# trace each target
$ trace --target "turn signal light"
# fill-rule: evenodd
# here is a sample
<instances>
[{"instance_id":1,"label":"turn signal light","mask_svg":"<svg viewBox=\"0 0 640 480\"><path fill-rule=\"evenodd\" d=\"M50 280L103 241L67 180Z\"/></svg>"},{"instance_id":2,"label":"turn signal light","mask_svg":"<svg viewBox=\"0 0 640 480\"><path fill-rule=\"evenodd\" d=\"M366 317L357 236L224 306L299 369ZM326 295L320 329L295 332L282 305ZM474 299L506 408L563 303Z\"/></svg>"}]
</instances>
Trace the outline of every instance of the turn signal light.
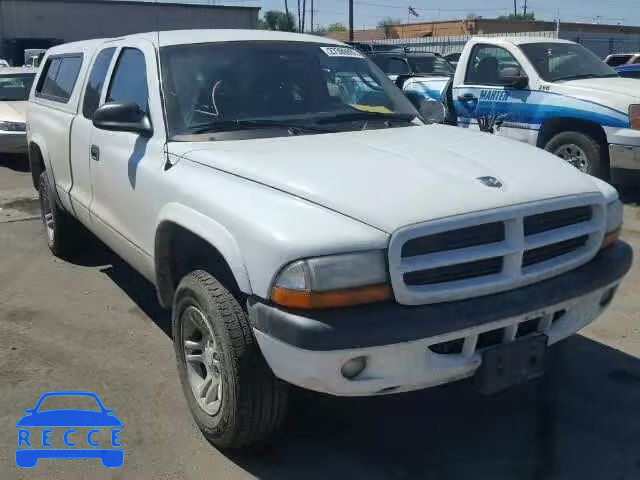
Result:
<instances>
[{"instance_id":1,"label":"turn signal light","mask_svg":"<svg viewBox=\"0 0 640 480\"><path fill-rule=\"evenodd\" d=\"M272 301L282 306L291 308L304 309L318 309L335 308L367 304L381 302L391 300L392 296L391 289L389 285L384 284L371 286L347 289L322 292L315 292L291 290L279 287L274 287L271 296Z\"/></svg>"},{"instance_id":2,"label":"turn signal light","mask_svg":"<svg viewBox=\"0 0 640 480\"><path fill-rule=\"evenodd\" d=\"M607 248L619 239L621 231L619 229L605 235L605 236L601 246L601 249Z\"/></svg>"},{"instance_id":3,"label":"turn signal light","mask_svg":"<svg viewBox=\"0 0 640 480\"><path fill-rule=\"evenodd\" d=\"M640 130L640 105L631 105L629 108L629 114L631 126L631 128L635 129Z\"/></svg>"}]
</instances>

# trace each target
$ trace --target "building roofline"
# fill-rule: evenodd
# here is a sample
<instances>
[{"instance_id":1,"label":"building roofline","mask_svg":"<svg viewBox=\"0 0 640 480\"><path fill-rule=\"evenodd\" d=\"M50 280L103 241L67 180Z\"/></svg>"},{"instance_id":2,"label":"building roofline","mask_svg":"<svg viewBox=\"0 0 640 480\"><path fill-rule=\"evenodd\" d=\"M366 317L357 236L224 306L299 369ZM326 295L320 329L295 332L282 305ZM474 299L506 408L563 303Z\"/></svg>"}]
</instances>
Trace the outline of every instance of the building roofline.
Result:
<instances>
[{"instance_id":1,"label":"building roofline","mask_svg":"<svg viewBox=\"0 0 640 480\"><path fill-rule=\"evenodd\" d=\"M534 23L553 25L555 30L556 21L550 20L521 20L478 17L477 18L467 19L439 20L419 22L407 23L389 24L388 27L412 27L424 25L428 25L454 23L475 22L498 23L536 24ZM585 22L579 22L561 21L561 26L585 26L599 28L614 28L625 29L640 30L640 26L630 25L606 24L596 24Z\"/></svg>"},{"instance_id":2,"label":"building roofline","mask_svg":"<svg viewBox=\"0 0 640 480\"><path fill-rule=\"evenodd\" d=\"M229 5L216 5L192 3L184 3L173 1L156 3L151 1L135 0L66 0L62 0L66 3L83 3L106 4L116 5L120 4L129 5L154 6L171 6L222 10L226 9L237 10L261 10L261 7L238 5L239 6ZM38 2L49 2L52 0L31 0ZM4 0L0 0L0 5L5 3Z\"/></svg>"}]
</instances>

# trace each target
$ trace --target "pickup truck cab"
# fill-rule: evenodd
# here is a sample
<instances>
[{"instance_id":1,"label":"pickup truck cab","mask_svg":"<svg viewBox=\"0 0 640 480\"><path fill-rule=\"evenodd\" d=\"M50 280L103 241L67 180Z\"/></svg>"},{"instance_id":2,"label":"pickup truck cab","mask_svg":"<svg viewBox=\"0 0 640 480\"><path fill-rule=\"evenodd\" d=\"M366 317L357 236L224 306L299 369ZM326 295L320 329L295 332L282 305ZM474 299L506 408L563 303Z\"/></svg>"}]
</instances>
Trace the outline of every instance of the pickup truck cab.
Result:
<instances>
[{"instance_id":1,"label":"pickup truck cab","mask_svg":"<svg viewBox=\"0 0 640 480\"><path fill-rule=\"evenodd\" d=\"M80 224L95 234L156 287L161 305L172 310L173 339L180 378L191 413L205 436L220 447L242 447L269 438L286 414L289 384L340 396L371 396L415 390L476 376L483 391L492 392L541 375L545 349L594 321L610 303L632 260L631 249L619 237L623 208L614 187L582 173L544 151L493 136L422 122L418 112L383 72L359 51L323 37L252 30L194 30L152 33L60 45L49 50L32 91L28 109L28 137L34 186L39 189L47 243L54 255L71 256L83 248Z\"/></svg>"},{"instance_id":2,"label":"pickup truck cab","mask_svg":"<svg viewBox=\"0 0 640 480\"><path fill-rule=\"evenodd\" d=\"M623 78L587 49L573 42L543 38L520 37L516 38L474 38L465 45L452 82L442 89L441 83L422 80L420 84L405 83L404 90L408 95L437 98L449 106L449 122L468 129L478 129L541 147L562 158L582 171L619 184L639 184L640 180L640 92L634 79Z\"/></svg>"}]
</instances>

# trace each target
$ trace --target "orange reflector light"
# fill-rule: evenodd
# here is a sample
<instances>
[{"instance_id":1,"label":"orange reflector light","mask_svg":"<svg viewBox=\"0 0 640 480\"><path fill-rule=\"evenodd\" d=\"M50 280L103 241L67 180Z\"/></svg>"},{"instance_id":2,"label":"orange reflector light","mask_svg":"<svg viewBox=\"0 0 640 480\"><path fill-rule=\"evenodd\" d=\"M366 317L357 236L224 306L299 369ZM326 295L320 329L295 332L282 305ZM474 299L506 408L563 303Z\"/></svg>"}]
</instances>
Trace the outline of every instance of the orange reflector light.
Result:
<instances>
[{"instance_id":1,"label":"orange reflector light","mask_svg":"<svg viewBox=\"0 0 640 480\"><path fill-rule=\"evenodd\" d=\"M274 286L271 298L273 302L286 307L304 309L315 309L334 308L351 306L388 301L393 297L389 285L378 285L341 290L322 292L311 292L290 290Z\"/></svg>"},{"instance_id":2,"label":"orange reflector light","mask_svg":"<svg viewBox=\"0 0 640 480\"><path fill-rule=\"evenodd\" d=\"M601 246L601 250L602 249L606 248L611 245L619 239L620 235L620 229L618 229L606 235L605 236Z\"/></svg>"},{"instance_id":3,"label":"orange reflector light","mask_svg":"<svg viewBox=\"0 0 640 480\"><path fill-rule=\"evenodd\" d=\"M631 128L636 129L640 129L640 105L631 105L629 109L629 114L630 118Z\"/></svg>"}]
</instances>

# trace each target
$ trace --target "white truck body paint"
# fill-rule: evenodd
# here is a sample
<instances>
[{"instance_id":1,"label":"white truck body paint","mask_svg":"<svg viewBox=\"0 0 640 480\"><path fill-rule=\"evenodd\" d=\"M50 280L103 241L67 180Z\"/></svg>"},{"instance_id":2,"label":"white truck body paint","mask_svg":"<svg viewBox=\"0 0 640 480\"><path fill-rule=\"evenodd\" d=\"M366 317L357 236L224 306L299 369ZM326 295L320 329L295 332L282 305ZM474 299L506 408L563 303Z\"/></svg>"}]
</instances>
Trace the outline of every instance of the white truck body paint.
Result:
<instances>
[{"instance_id":1,"label":"white truck body paint","mask_svg":"<svg viewBox=\"0 0 640 480\"><path fill-rule=\"evenodd\" d=\"M28 140L38 146L63 207L157 287L156 248L158 229L168 221L180 226L214 246L227 262L242 292L267 304L274 279L285 265L300 259L367 250L393 250L393 236L437 230L450 222L477 223L491 217L501 221L506 210L528 211L547 202L567 207L587 198L594 213L584 254L570 264L571 268L590 261L604 233L606 206L617 199L615 189L570 167L553 156L530 147L485 134L437 125L229 141L170 141L166 136L157 59L160 46L205 42L274 40L344 45L324 38L275 32L214 30L155 33L62 45L48 50L43 65L51 58L78 54L84 57L74 89L66 103L36 96L37 77L28 108ZM467 345L465 358L425 357L425 347L456 336L475 337L485 329L515 324L523 320L520 316L463 332L380 347L319 352L296 349L257 331L256 336L271 368L283 379L308 388L343 395L375 394L383 388L394 387L399 391L435 385L471 375L479 363L479 355ZM100 50L116 48L106 75L99 103L106 103L116 64L125 49L136 49L144 56L147 79L149 112L154 133L147 138L131 132L99 130L82 113L87 77ZM552 342L572 333L594 319L600 311L594 307L603 293L600 289L585 298L567 302L576 313L547 331ZM366 379L348 383L340 374L340 362L359 353L372 356ZM479 288L435 298L407 296L398 288L395 308L486 294ZM514 289L524 284L514 276L498 290ZM484 186L478 178L494 176L500 188ZM550 268L536 281L567 270ZM100 146L99 158L92 158L91 145ZM518 249L514 256L521 257L522 245L510 245ZM571 232L562 229L557 240ZM454 259L451 254L437 262Z\"/></svg>"},{"instance_id":2,"label":"white truck body paint","mask_svg":"<svg viewBox=\"0 0 640 480\"><path fill-rule=\"evenodd\" d=\"M184 158L282 190L362 221L388 233L408 225L474 211L488 210L502 206L576 194L599 192L591 178L580 173L555 156L532 148L479 133L472 133L441 125L332 134L330 143L324 135L315 135L262 139L249 142L205 142L197 144L171 143L168 149L179 156L184 149ZM491 175L501 180L505 188L499 190L487 189L476 178ZM544 175L544 181L532 181L538 173L552 170L554 175ZM434 202L433 198L447 198L447 202Z\"/></svg>"}]
</instances>

